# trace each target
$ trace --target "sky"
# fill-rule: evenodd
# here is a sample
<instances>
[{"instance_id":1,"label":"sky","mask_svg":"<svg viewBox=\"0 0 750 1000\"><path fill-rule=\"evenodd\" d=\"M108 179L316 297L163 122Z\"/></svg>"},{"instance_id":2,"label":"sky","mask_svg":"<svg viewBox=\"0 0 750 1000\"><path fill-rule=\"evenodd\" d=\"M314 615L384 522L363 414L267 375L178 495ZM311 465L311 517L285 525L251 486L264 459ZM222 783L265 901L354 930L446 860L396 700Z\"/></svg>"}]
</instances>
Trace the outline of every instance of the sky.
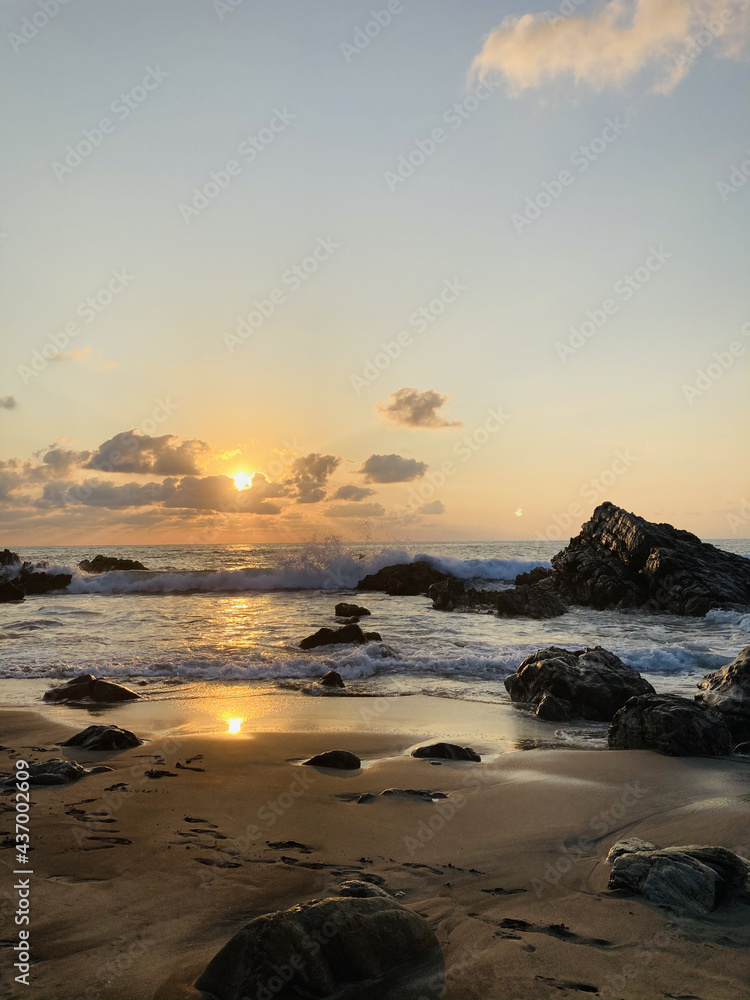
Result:
<instances>
[{"instance_id":1,"label":"sky","mask_svg":"<svg viewBox=\"0 0 750 1000\"><path fill-rule=\"evenodd\" d=\"M603 499L709 538L750 537L748 455L750 127L747 98L750 0L561 0L552 4L440 0L3 0L0 10L1 190L0 522L4 545L303 541L332 535L347 540L568 539Z\"/></svg>"}]
</instances>

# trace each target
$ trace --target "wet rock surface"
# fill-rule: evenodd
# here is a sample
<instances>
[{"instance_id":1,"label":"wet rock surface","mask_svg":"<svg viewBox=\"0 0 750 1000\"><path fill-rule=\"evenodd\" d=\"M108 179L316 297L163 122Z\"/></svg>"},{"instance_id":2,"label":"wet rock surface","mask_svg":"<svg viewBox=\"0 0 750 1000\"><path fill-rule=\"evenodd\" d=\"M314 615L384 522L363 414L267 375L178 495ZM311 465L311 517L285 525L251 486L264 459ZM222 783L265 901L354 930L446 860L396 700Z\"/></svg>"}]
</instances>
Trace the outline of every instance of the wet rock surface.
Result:
<instances>
[{"instance_id":1,"label":"wet rock surface","mask_svg":"<svg viewBox=\"0 0 750 1000\"><path fill-rule=\"evenodd\" d=\"M648 749L674 756L719 756L729 754L732 748L731 734L721 713L676 695L662 694L645 694L631 698L615 715L608 732L608 742L611 749Z\"/></svg>"}]
</instances>

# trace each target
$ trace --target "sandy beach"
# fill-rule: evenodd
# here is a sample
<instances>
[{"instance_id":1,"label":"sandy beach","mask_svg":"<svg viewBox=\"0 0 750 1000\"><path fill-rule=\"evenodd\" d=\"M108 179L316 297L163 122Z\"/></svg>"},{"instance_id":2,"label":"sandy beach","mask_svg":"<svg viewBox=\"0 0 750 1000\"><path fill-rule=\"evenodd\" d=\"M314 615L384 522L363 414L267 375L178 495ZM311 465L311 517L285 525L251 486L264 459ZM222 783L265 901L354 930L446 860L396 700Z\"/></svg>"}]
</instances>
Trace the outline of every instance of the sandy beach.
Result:
<instances>
[{"instance_id":1,"label":"sandy beach","mask_svg":"<svg viewBox=\"0 0 750 1000\"><path fill-rule=\"evenodd\" d=\"M425 916L439 939L445 963L444 1000L517 1000L598 995L631 1000L688 997L704 1000L738 1000L750 978L750 927L735 903L701 919L676 916L638 899L607 891L607 849L627 835L664 845L716 844L749 855L750 765L736 760L670 758L647 751L517 748L533 744L532 730L555 732L512 706L460 705L436 698L313 698L290 694L285 712L263 708L237 688L233 704L248 714L234 734L209 697L140 703L95 711L40 705L39 711L5 710L1 713L4 771L20 758L30 763L59 756L114 768L63 787L32 787L32 972L26 996L41 1000L198 1000L194 982L217 951L250 919L265 912L334 895L344 879L364 878L382 885L406 906ZM142 747L107 755L54 745L103 716L148 740ZM410 757L410 750L426 740L449 739L466 743L472 732L483 762L432 762ZM299 765L310 754L338 747L361 756L363 768L345 773ZM434 801L378 794L389 788L422 789L448 794ZM1 856L9 886L14 859L8 849ZM2 834L10 838L9 800ZM369 791L377 797L361 804L356 797Z\"/></svg>"}]
</instances>

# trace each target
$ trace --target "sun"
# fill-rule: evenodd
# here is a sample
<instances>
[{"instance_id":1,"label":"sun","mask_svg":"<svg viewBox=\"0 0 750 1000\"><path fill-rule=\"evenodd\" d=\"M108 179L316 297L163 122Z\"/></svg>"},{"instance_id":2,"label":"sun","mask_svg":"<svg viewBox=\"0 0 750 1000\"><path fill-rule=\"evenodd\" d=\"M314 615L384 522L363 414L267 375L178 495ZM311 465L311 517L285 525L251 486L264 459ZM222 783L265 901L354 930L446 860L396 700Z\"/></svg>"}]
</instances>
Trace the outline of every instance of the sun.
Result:
<instances>
[{"instance_id":1,"label":"sun","mask_svg":"<svg viewBox=\"0 0 750 1000\"><path fill-rule=\"evenodd\" d=\"M251 487L252 483L253 474L249 474L245 472L236 472L233 477L235 487L239 490L244 490Z\"/></svg>"}]
</instances>

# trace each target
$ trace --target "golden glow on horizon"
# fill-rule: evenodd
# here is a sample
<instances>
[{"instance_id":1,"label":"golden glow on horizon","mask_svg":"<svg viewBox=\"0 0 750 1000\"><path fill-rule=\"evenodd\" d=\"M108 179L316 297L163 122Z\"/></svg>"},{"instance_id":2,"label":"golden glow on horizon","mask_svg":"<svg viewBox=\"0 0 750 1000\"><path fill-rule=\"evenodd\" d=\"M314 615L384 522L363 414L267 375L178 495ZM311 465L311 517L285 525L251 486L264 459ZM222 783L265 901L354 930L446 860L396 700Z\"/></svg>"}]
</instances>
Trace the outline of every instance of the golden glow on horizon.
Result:
<instances>
[{"instance_id":1,"label":"golden glow on horizon","mask_svg":"<svg viewBox=\"0 0 750 1000\"><path fill-rule=\"evenodd\" d=\"M236 734L241 732L241 728L244 718L231 718L227 720L227 732L230 734Z\"/></svg>"},{"instance_id":2,"label":"golden glow on horizon","mask_svg":"<svg viewBox=\"0 0 750 1000\"><path fill-rule=\"evenodd\" d=\"M233 475L234 483L236 489L241 490L247 489L251 487L253 474L244 472L238 472Z\"/></svg>"}]
</instances>

